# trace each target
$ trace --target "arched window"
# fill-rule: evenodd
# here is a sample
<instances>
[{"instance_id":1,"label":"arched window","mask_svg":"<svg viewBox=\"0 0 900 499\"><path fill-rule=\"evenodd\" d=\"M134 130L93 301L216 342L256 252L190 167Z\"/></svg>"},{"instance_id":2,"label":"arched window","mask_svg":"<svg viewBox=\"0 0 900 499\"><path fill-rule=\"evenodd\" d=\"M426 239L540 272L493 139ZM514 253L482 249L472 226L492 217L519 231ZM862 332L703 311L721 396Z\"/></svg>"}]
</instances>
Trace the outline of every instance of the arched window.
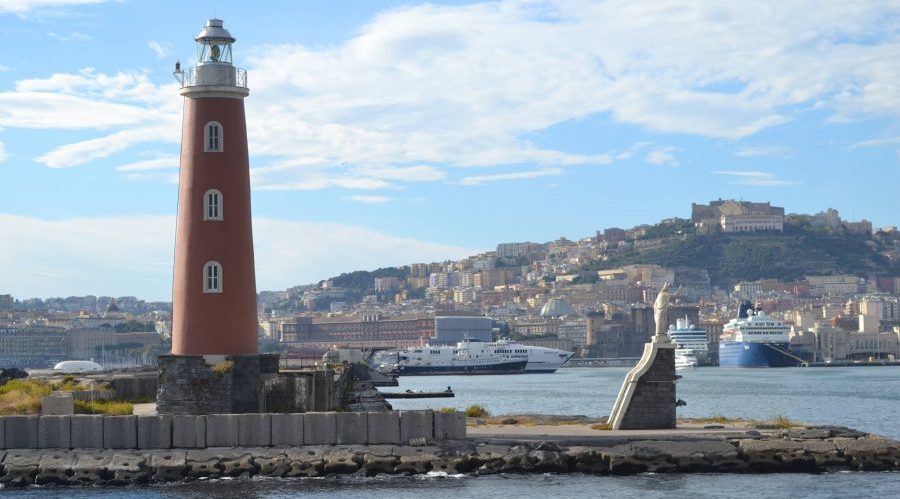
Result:
<instances>
[{"instance_id":1,"label":"arched window","mask_svg":"<svg viewBox=\"0 0 900 499\"><path fill-rule=\"evenodd\" d=\"M211 261L204 264L203 275L203 289L204 293L222 293L222 266L217 262Z\"/></svg>"},{"instance_id":2,"label":"arched window","mask_svg":"<svg viewBox=\"0 0 900 499\"><path fill-rule=\"evenodd\" d=\"M211 121L204 126L204 152L222 152L224 148L223 127L219 122Z\"/></svg>"},{"instance_id":3,"label":"arched window","mask_svg":"<svg viewBox=\"0 0 900 499\"><path fill-rule=\"evenodd\" d=\"M203 220L210 221L219 221L223 220L223 197L220 191L214 189L210 189L204 195L204 201Z\"/></svg>"}]
</instances>

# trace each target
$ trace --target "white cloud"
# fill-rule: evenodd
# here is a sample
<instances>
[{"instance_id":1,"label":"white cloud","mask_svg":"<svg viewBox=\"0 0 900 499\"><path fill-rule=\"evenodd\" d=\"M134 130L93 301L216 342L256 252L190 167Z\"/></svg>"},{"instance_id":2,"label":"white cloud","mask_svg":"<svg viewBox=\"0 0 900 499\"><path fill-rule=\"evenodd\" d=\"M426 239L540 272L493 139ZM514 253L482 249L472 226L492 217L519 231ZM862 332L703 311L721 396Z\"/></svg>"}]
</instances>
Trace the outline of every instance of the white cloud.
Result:
<instances>
[{"instance_id":1,"label":"white cloud","mask_svg":"<svg viewBox=\"0 0 900 499\"><path fill-rule=\"evenodd\" d=\"M77 32L71 32L67 34L61 34L54 32L48 32L46 36L59 40L63 42L80 41L87 41L92 39L93 37L89 35L83 33Z\"/></svg>"},{"instance_id":2,"label":"white cloud","mask_svg":"<svg viewBox=\"0 0 900 499\"><path fill-rule=\"evenodd\" d=\"M168 55L168 50L159 43L155 41L149 41L148 46L154 53L157 59L165 59Z\"/></svg>"},{"instance_id":3,"label":"white cloud","mask_svg":"<svg viewBox=\"0 0 900 499\"><path fill-rule=\"evenodd\" d=\"M8 156L5 149L5 144L2 142L0 142L0 162L4 162L8 157Z\"/></svg>"},{"instance_id":4,"label":"white cloud","mask_svg":"<svg viewBox=\"0 0 900 499\"><path fill-rule=\"evenodd\" d=\"M475 186L497 181L516 180L531 179L552 176L557 176L563 174L562 168L549 168L547 169L505 173L468 176L460 180L459 184L465 186Z\"/></svg>"},{"instance_id":5,"label":"white cloud","mask_svg":"<svg viewBox=\"0 0 900 499\"><path fill-rule=\"evenodd\" d=\"M864 148L875 147L892 146L900 144L900 137L889 137L885 138L873 139L857 142L851 145L851 149Z\"/></svg>"},{"instance_id":6,"label":"white cloud","mask_svg":"<svg viewBox=\"0 0 900 499\"><path fill-rule=\"evenodd\" d=\"M900 45L900 27L890 22L897 3L888 1L820 3L809 0L788 0L764 9L752 2L699 1L676 5L667 0L558 1L508 0L495 2L449 6L424 5L395 8L376 16L351 39L330 46L272 45L241 50L250 73L252 96L247 102L249 143L254 163L254 186L263 189L382 188L410 181L446 181L448 168L527 165L539 168L605 164L638 156L637 149L607 154L581 154L536 143L534 134L563 123L598 116L651 131L737 140L790 121L809 109L817 109L834 121L900 115ZM146 141L131 138L123 147L110 143L115 133L139 127L150 141L177 142L179 102L174 85L157 85L143 72L124 72L108 75L89 70L19 82L15 91L0 93L0 127L100 130L97 142L56 145L41 160L54 165L84 164L67 152L88 149L88 161ZM65 2L19 0L5 5L9 12ZM664 161L671 151L645 154L645 159ZM165 138L153 131L156 124L172 128ZM621 144L609 144L609 150L621 150Z\"/></svg>"},{"instance_id":7,"label":"white cloud","mask_svg":"<svg viewBox=\"0 0 900 499\"><path fill-rule=\"evenodd\" d=\"M730 183L736 185L763 186L789 186L798 184L797 181L781 179L777 178L776 175L770 172L754 171L715 171L714 174L730 176L734 179Z\"/></svg>"},{"instance_id":8,"label":"white cloud","mask_svg":"<svg viewBox=\"0 0 900 499\"><path fill-rule=\"evenodd\" d=\"M676 149L673 147L667 147L665 148L657 149L649 152L645 158L646 162L654 165L663 166L679 166L680 162L675 157L673 153Z\"/></svg>"},{"instance_id":9,"label":"white cloud","mask_svg":"<svg viewBox=\"0 0 900 499\"><path fill-rule=\"evenodd\" d=\"M0 233L16 234L16 238L0 238L0 261L17 262L0 272L0 288L18 297L82 295L86 294L133 295L148 299L169 300L171 295L172 249L174 243L175 217L151 216L46 220L0 213ZM358 226L325 222L288 221L254 218L257 288L261 290L279 290L297 284L313 282L348 271L406 264L416 261L437 261L460 258L478 251L392 235ZM359 251L361 241L365 241L366 251ZM315 245L304 244L311 240L318 241Z\"/></svg>"},{"instance_id":10,"label":"white cloud","mask_svg":"<svg viewBox=\"0 0 900 499\"><path fill-rule=\"evenodd\" d=\"M757 146L749 146L740 148L735 152L735 156L740 157L750 157L773 156L783 156L789 153L790 149L786 146L774 145L759 145Z\"/></svg>"},{"instance_id":11,"label":"white cloud","mask_svg":"<svg viewBox=\"0 0 900 499\"><path fill-rule=\"evenodd\" d=\"M116 167L116 170L122 172L131 172L178 168L180 164L180 158L176 156L163 156L158 158L147 160L143 160L122 165Z\"/></svg>"},{"instance_id":12,"label":"white cloud","mask_svg":"<svg viewBox=\"0 0 900 499\"><path fill-rule=\"evenodd\" d=\"M380 204L387 203L393 201L393 198L388 197L384 196L370 195L357 195L351 196L342 197L343 200L367 204Z\"/></svg>"},{"instance_id":13,"label":"white cloud","mask_svg":"<svg viewBox=\"0 0 900 499\"><path fill-rule=\"evenodd\" d=\"M103 3L109 0L2 0L0 3L0 13L10 13L23 14L36 9L55 7L75 6L78 5Z\"/></svg>"}]
</instances>

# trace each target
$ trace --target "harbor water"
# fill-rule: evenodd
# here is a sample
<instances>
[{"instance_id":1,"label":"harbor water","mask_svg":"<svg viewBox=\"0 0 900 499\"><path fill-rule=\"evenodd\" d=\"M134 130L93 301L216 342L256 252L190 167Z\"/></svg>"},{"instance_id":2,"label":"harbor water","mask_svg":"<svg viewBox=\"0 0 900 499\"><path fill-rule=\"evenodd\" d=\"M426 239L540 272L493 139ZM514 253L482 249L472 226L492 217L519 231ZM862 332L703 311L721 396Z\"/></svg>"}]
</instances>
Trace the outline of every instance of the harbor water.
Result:
<instances>
[{"instance_id":1,"label":"harbor water","mask_svg":"<svg viewBox=\"0 0 900 499\"><path fill-rule=\"evenodd\" d=\"M84 499L89 498L205 498L276 499L292 497L353 498L495 498L598 497L621 498L679 497L705 498L858 497L894 497L900 489L900 473L836 473L820 475L645 474L625 477L574 475L500 475L484 477L434 475L413 477L386 476L372 477L347 476L318 479L285 479L215 480L183 484L122 488L108 487L72 488L47 487L1 490L0 494L11 497ZM702 368L679 373L678 396L688 404L678 410L681 417L723 416L762 419L780 415L797 421L841 425L900 439L900 428L895 419L900 410L900 367L841 367L831 368L742 369ZM417 390L440 391L452 386L456 398L391 400L397 409L484 406L494 414L532 413L606 416L628 369L620 368L565 368L553 374L477 376L403 377L393 391Z\"/></svg>"}]
</instances>

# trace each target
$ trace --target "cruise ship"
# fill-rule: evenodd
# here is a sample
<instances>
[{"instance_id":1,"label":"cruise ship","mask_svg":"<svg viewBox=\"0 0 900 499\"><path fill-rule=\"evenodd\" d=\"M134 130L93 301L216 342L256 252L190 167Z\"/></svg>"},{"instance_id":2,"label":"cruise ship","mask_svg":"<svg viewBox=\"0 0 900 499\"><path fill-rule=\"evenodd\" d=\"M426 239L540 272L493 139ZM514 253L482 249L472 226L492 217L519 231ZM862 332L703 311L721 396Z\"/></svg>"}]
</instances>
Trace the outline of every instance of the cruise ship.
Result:
<instances>
[{"instance_id":1,"label":"cruise ship","mask_svg":"<svg viewBox=\"0 0 900 499\"><path fill-rule=\"evenodd\" d=\"M676 368L691 368L691 367L708 365L708 343L706 331L702 328L697 327L691 323L687 317L681 319L677 319L675 325L670 325L666 335L676 344L675 356L676 354Z\"/></svg>"},{"instance_id":2,"label":"cruise ship","mask_svg":"<svg viewBox=\"0 0 900 499\"><path fill-rule=\"evenodd\" d=\"M789 327L779 320L767 316L764 312L754 309L752 304L745 302L740 307L738 318L733 319L724 325L719 344L719 362L721 367L789 367L801 365L803 361L791 353L789 347Z\"/></svg>"},{"instance_id":3,"label":"cruise ship","mask_svg":"<svg viewBox=\"0 0 900 499\"><path fill-rule=\"evenodd\" d=\"M379 370L398 375L491 374L552 373L564 364L574 353L555 349L523 345L509 340L502 339L496 342L482 342L465 339L455 345L430 345L379 355ZM386 355L393 356L393 361L384 362Z\"/></svg>"}]
</instances>

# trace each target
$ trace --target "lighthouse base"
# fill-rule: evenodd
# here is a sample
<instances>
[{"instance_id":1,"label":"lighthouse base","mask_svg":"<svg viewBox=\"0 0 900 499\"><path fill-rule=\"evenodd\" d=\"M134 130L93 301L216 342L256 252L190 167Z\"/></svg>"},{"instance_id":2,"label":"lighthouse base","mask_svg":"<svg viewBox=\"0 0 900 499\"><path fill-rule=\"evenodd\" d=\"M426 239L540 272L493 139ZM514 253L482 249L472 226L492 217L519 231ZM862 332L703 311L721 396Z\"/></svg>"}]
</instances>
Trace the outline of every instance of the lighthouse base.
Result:
<instances>
[{"instance_id":1,"label":"lighthouse base","mask_svg":"<svg viewBox=\"0 0 900 499\"><path fill-rule=\"evenodd\" d=\"M200 355L160 355L158 361L157 414L226 414L280 412L286 413L330 410L338 404L339 397L335 389L334 373L330 370L298 371L279 372L279 356L275 354L255 355L227 355L222 358L210 358Z\"/></svg>"}]
</instances>

